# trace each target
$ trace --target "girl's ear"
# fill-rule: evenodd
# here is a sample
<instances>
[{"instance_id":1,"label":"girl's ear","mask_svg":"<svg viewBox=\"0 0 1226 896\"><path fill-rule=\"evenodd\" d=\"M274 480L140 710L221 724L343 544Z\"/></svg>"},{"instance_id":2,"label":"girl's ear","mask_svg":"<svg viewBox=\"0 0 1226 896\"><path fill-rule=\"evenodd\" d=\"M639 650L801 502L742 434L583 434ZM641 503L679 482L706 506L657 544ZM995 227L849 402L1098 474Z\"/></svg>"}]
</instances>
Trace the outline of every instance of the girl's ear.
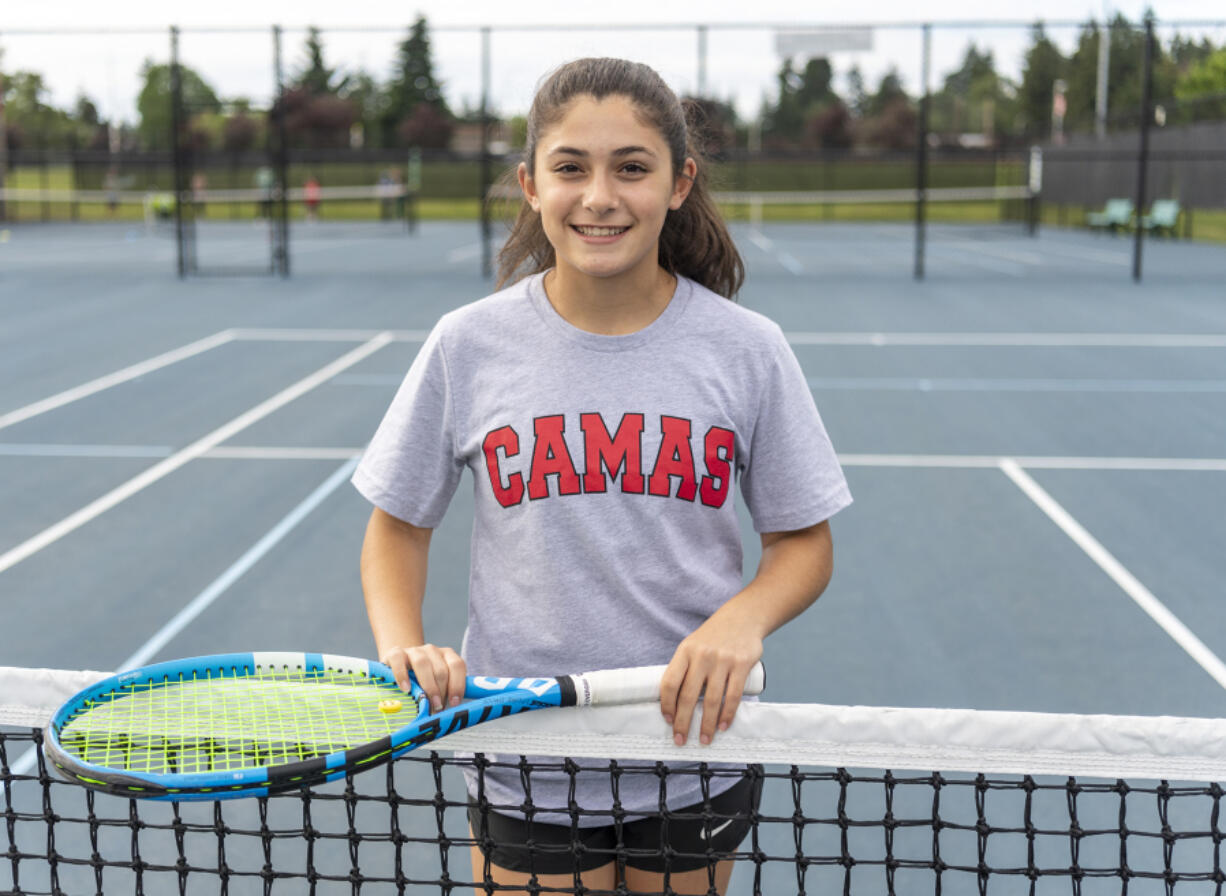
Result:
<instances>
[{"instance_id":1,"label":"girl's ear","mask_svg":"<svg viewBox=\"0 0 1226 896\"><path fill-rule=\"evenodd\" d=\"M526 163L522 162L518 165L517 172L517 178L525 198L534 211L540 212L540 203L539 198L536 192L534 180L527 168Z\"/></svg>"},{"instance_id":2,"label":"girl's ear","mask_svg":"<svg viewBox=\"0 0 1226 896\"><path fill-rule=\"evenodd\" d=\"M676 210L681 207L693 187L697 173L697 165L693 158L687 158L675 181L674 190L669 203L670 210Z\"/></svg>"}]
</instances>

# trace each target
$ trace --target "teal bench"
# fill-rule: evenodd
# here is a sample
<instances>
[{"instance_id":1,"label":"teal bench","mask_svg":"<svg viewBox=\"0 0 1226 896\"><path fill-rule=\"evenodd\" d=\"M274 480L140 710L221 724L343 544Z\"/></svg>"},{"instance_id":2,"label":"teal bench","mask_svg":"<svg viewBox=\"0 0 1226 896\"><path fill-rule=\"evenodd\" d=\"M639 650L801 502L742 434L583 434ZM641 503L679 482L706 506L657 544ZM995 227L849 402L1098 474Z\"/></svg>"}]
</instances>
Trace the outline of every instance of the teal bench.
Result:
<instances>
[{"instance_id":1,"label":"teal bench","mask_svg":"<svg viewBox=\"0 0 1226 896\"><path fill-rule=\"evenodd\" d=\"M1097 230L1103 229L1115 232L1128 229L1132 224L1134 209L1131 199L1108 199L1102 211L1088 213L1086 220L1090 227Z\"/></svg>"},{"instance_id":2,"label":"teal bench","mask_svg":"<svg viewBox=\"0 0 1226 896\"><path fill-rule=\"evenodd\" d=\"M1181 210L1178 200L1164 199L1154 201L1148 214L1141 217L1141 225L1144 230L1159 235L1177 236L1177 226Z\"/></svg>"}]
</instances>

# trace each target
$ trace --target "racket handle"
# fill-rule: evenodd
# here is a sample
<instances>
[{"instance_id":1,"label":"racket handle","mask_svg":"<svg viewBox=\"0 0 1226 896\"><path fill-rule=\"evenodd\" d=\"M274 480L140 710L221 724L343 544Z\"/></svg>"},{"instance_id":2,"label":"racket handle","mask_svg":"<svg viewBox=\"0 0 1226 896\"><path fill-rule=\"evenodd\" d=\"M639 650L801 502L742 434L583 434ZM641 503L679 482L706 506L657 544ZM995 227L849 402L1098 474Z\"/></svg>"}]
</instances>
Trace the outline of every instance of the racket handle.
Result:
<instances>
[{"instance_id":1,"label":"racket handle","mask_svg":"<svg viewBox=\"0 0 1226 896\"><path fill-rule=\"evenodd\" d=\"M667 667L662 665L597 671L568 676L575 689L575 705L582 706L611 705L658 701L662 677ZM762 693L765 685L765 672L762 663L758 661L751 670L747 679L744 691L745 695L757 695Z\"/></svg>"}]
</instances>

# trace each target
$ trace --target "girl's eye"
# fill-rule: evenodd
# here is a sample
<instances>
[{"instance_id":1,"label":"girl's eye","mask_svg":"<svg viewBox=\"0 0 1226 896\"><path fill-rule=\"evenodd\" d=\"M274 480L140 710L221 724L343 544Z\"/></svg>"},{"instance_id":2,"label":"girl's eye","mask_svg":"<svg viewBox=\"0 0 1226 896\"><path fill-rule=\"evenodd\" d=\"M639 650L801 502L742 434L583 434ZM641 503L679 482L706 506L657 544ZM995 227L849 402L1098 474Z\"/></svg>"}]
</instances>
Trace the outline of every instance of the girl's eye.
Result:
<instances>
[{"instance_id":1,"label":"girl's eye","mask_svg":"<svg viewBox=\"0 0 1226 896\"><path fill-rule=\"evenodd\" d=\"M579 166L573 163L563 163L555 167L554 172L560 174L573 174L579 172Z\"/></svg>"},{"instance_id":2,"label":"girl's eye","mask_svg":"<svg viewBox=\"0 0 1226 896\"><path fill-rule=\"evenodd\" d=\"M631 162L622 167L622 171L625 173L635 175L639 175L647 173L648 169L643 164L636 162Z\"/></svg>"}]
</instances>

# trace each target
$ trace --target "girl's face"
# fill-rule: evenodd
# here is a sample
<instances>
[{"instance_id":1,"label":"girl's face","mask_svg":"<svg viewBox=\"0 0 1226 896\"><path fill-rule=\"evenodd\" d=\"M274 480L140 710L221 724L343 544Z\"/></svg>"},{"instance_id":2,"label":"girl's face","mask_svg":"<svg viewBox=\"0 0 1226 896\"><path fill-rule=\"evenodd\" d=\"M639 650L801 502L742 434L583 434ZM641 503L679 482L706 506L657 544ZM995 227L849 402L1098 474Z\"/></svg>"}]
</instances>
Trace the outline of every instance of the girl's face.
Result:
<instances>
[{"instance_id":1,"label":"girl's face","mask_svg":"<svg viewBox=\"0 0 1226 896\"><path fill-rule=\"evenodd\" d=\"M615 94L600 100L586 94L571 101L562 118L539 137L533 173L522 163L517 174L527 200L541 216L543 229L555 251L559 274L606 278L652 274L658 266L658 242L667 211L680 208L690 190L696 170L694 161L687 158L683 171L674 175L668 147L662 135L654 127L639 120L632 100Z\"/></svg>"}]
</instances>

